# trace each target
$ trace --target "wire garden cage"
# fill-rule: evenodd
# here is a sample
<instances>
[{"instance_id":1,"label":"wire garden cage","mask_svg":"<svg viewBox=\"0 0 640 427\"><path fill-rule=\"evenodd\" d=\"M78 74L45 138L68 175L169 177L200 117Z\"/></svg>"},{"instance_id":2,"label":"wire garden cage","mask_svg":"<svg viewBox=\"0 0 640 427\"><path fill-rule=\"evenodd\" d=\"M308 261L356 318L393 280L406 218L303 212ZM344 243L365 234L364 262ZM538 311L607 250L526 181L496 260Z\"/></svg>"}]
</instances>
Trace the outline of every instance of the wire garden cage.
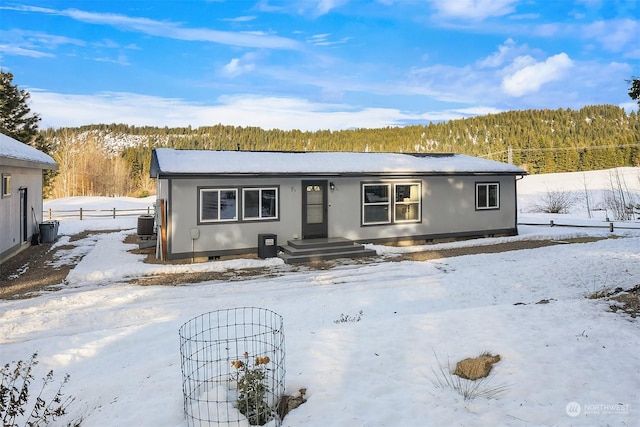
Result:
<instances>
[{"instance_id":1,"label":"wire garden cage","mask_svg":"<svg viewBox=\"0 0 640 427\"><path fill-rule=\"evenodd\" d=\"M243 426L264 425L280 427L282 423L278 408L285 391L285 361L283 319L280 315L267 309L252 307L241 307L205 313L190 320L179 329L185 417L189 426Z\"/></svg>"}]
</instances>

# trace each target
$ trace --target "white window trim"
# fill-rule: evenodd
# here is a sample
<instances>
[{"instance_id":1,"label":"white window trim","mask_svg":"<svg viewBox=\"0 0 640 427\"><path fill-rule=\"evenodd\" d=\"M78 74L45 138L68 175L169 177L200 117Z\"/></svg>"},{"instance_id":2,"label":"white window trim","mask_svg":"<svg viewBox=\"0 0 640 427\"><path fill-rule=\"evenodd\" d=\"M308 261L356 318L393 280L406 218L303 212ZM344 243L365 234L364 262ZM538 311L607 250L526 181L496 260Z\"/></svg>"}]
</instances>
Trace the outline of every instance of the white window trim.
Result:
<instances>
[{"instance_id":1,"label":"white window trim","mask_svg":"<svg viewBox=\"0 0 640 427\"><path fill-rule=\"evenodd\" d=\"M362 225L371 225L390 224L392 221L392 216L391 212L392 206L392 202L391 198L395 195L392 191L391 184L389 183L363 183L361 189L362 187ZM365 188L373 186L386 186L388 190L388 200L385 202L365 202ZM366 222L365 217L365 208L368 206L387 206L387 221Z\"/></svg>"},{"instance_id":2,"label":"white window trim","mask_svg":"<svg viewBox=\"0 0 640 427\"><path fill-rule=\"evenodd\" d=\"M421 222L422 191L420 182L395 182L393 190L393 207L394 223L417 223ZM397 186L412 186L415 185L418 187L418 198L416 201L400 202L396 202L396 190ZM417 213L417 219L413 219L405 220L396 218L396 205L417 205L418 212Z\"/></svg>"},{"instance_id":3,"label":"white window trim","mask_svg":"<svg viewBox=\"0 0 640 427\"><path fill-rule=\"evenodd\" d=\"M198 214L200 223L210 223L233 222L238 222L238 188L199 188L199 210ZM202 215L203 199L203 194L206 192L218 192L218 219L203 219ZM235 214L233 218L225 219L220 219L220 215L222 211L220 204L221 200L220 193L222 192L234 192L236 195Z\"/></svg>"},{"instance_id":4,"label":"white window trim","mask_svg":"<svg viewBox=\"0 0 640 427\"><path fill-rule=\"evenodd\" d=\"M476 210L496 210L500 209L500 183L496 182L485 182L481 183L476 183L476 189L475 193L476 203L475 201L476 206ZM486 206L480 207L479 204L478 190L480 186L486 187ZM495 186L497 190L496 205L492 207L489 202L490 200L490 187Z\"/></svg>"},{"instance_id":5,"label":"white window trim","mask_svg":"<svg viewBox=\"0 0 640 427\"><path fill-rule=\"evenodd\" d=\"M279 218L279 196L278 187L250 187L242 189L242 206L243 220L248 221L275 220ZM245 193L248 191L259 191L259 217L247 217L245 211ZM271 191L269 190L275 191L275 216L268 216L266 217L262 216L262 192L265 191Z\"/></svg>"}]
</instances>

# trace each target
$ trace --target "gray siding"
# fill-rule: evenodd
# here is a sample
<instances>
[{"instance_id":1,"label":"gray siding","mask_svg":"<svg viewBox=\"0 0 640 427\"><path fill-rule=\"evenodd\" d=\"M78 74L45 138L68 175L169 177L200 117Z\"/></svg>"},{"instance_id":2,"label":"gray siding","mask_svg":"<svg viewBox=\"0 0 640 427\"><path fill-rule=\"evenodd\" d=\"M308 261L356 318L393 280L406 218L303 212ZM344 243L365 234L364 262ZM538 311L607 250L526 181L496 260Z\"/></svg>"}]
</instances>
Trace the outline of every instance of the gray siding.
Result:
<instances>
[{"instance_id":1,"label":"gray siding","mask_svg":"<svg viewBox=\"0 0 640 427\"><path fill-rule=\"evenodd\" d=\"M168 231L168 246L169 254L180 254L184 257L201 254L212 254L254 251L257 246L258 234L273 233L278 235L279 243L283 239L290 239L301 232L301 198L300 179L253 178L239 180L217 179L174 179L170 181L170 195ZM250 186L279 186L279 221L256 221L198 224L198 187L222 187ZM195 228L199 229L200 237L196 240L191 239L191 230Z\"/></svg>"},{"instance_id":2,"label":"gray siding","mask_svg":"<svg viewBox=\"0 0 640 427\"><path fill-rule=\"evenodd\" d=\"M32 234L36 227L31 209L35 211L38 222L42 221L42 170L8 166L0 166L0 174L11 174L11 195L7 197L0 197L0 263L6 259L29 245ZM20 188L27 188L27 211L26 219L27 241L23 242L21 223Z\"/></svg>"},{"instance_id":3,"label":"gray siding","mask_svg":"<svg viewBox=\"0 0 640 427\"><path fill-rule=\"evenodd\" d=\"M379 242L481 235L516 232L516 193L514 176L469 176L438 176L397 178L377 177L313 177L313 179L325 179L335 184L335 190L328 190L328 237L343 237L361 242ZM167 205L167 234L169 259L196 256L208 256L256 251L258 235L264 233L276 233L280 246L290 239L300 238L302 230L302 191L301 182L307 177L237 177L219 178L158 179L158 198L164 198L171 201ZM198 224L198 187L252 187L274 186L279 188L279 221L256 221ZM363 182L421 182L421 223L375 225L362 226L361 186ZM475 209L475 182L500 182L500 209L480 211ZM192 229L198 229L199 238L192 240Z\"/></svg>"},{"instance_id":4,"label":"gray siding","mask_svg":"<svg viewBox=\"0 0 640 427\"><path fill-rule=\"evenodd\" d=\"M466 177L430 177L399 179L334 179L337 190L329 193L329 237L343 237L359 241L389 241L415 238L424 239L445 235L482 234L486 231L514 228L516 223L515 178L511 176L493 177L467 176ZM361 189L361 182L421 182L422 196L421 223L413 223L361 226L362 211ZM500 182L500 209L479 211L475 209L475 182Z\"/></svg>"}]
</instances>

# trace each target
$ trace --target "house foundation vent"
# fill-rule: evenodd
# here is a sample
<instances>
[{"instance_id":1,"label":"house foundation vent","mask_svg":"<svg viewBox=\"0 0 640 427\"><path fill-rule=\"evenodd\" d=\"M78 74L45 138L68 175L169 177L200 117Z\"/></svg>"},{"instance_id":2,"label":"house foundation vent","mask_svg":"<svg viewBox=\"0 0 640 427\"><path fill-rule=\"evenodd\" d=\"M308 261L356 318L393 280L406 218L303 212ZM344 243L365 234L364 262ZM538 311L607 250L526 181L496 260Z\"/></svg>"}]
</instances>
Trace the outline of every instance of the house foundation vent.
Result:
<instances>
[{"instance_id":1,"label":"house foundation vent","mask_svg":"<svg viewBox=\"0 0 640 427\"><path fill-rule=\"evenodd\" d=\"M205 313L188 321L179 330L185 418L189 426L228 426L267 425L278 427L282 425L279 408L285 389L285 362L283 320L281 316L267 309L251 307L243 307Z\"/></svg>"}]
</instances>

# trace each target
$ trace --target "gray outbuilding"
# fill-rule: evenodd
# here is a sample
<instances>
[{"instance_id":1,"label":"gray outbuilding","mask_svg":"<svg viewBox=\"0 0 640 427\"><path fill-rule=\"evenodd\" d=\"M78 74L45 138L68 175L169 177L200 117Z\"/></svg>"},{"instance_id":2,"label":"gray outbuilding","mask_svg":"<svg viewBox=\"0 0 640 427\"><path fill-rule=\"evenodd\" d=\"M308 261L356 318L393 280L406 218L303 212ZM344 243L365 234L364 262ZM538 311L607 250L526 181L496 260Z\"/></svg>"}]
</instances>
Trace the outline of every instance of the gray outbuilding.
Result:
<instances>
[{"instance_id":1,"label":"gray outbuilding","mask_svg":"<svg viewBox=\"0 0 640 427\"><path fill-rule=\"evenodd\" d=\"M43 201L43 170L58 170L58 165L50 156L28 145L22 143L4 134L0 134L0 172L1 182L0 205L0 263L29 246L33 235L39 233L38 226L42 219Z\"/></svg>"},{"instance_id":2,"label":"gray outbuilding","mask_svg":"<svg viewBox=\"0 0 640 427\"><path fill-rule=\"evenodd\" d=\"M288 253L292 246L300 247L309 242L416 243L444 239L517 234L517 211L516 180L527 174L523 169L509 164L458 154L417 154L330 152L275 152L184 150L158 148L152 152L151 177L157 179L158 256L163 259L196 258L259 252L266 241L276 246L285 260L296 260Z\"/></svg>"}]
</instances>

